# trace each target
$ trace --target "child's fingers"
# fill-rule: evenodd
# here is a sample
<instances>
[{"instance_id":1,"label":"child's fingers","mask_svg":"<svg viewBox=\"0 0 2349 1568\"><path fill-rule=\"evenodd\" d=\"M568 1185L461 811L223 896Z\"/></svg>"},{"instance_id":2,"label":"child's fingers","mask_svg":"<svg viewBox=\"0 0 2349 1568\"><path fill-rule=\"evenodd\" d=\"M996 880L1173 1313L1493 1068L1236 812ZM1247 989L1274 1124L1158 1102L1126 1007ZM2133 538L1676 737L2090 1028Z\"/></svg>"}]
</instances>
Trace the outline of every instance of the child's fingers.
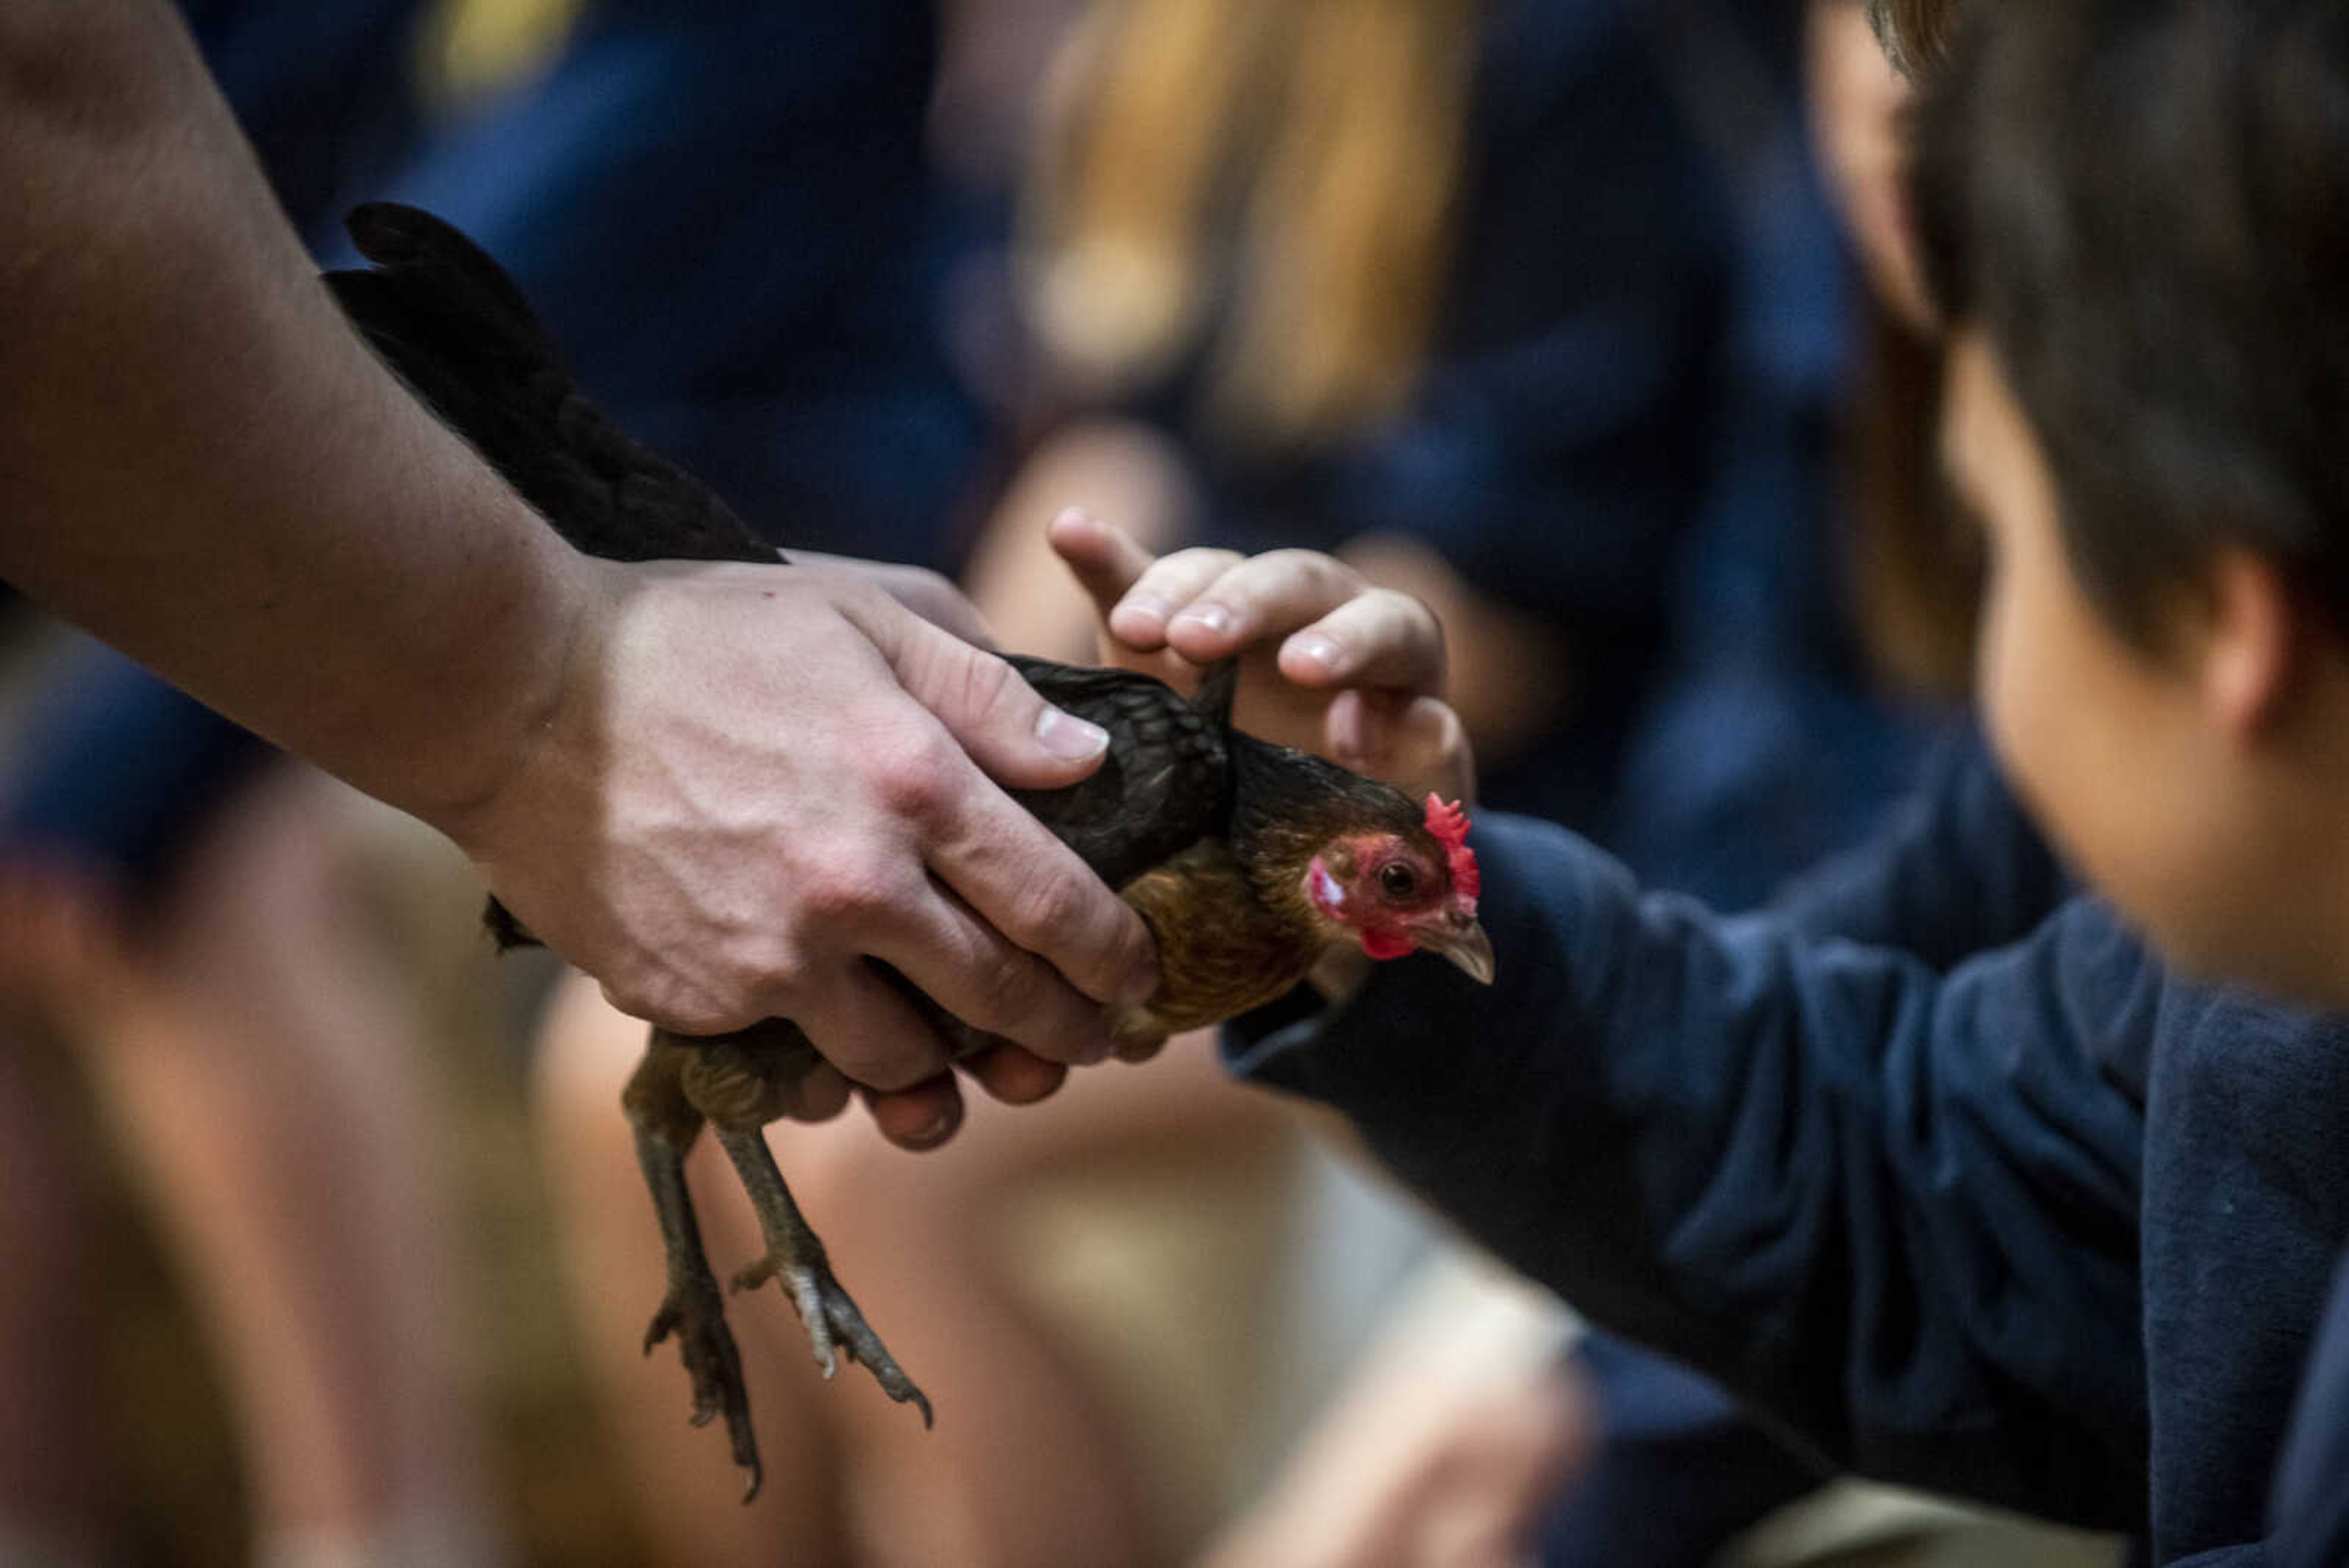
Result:
<instances>
[{"instance_id":1,"label":"child's fingers","mask_svg":"<svg viewBox=\"0 0 2349 1568\"><path fill-rule=\"evenodd\" d=\"M1439 696L1444 691L1446 669L1445 643L1441 623L1431 609L1416 597L1389 589L1365 589L1287 639L1279 652L1279 669L1286 678L1304 687L1372 686L1420 696Z\"/></svg>"},{"instance_id":2,"label":"child's fingers","mask_svg":"<svg viewBox=\"0 0 2349 1568\"><path fill-rule=\"evenodd\" d=\"M1349 688L1333 697L1325 711L1322 753L1357 771L1371 772L1384 746L1384 718L1367 692Z\"/></svg>"},{"instance_id":3,"label":"child's fingers","mask_svg":"<svg viewBox=\"0 0 2349 1568\"><path fill-rule=\"evenodd\" d=\"M1351 568L1324 554L1285 548L1239 561L1211 583L1203 583L1167 624L1167 641L1177 651L1198 664L1226 657L1252 642L1293 632L1322 618L1364 591L1364 580Z\"/></svg>"},{"instance_id":4,"label":"child's fingers","mask_svg":"<svg viewBox=\"0 0 2349 1568\"><path fill-rule=\"evenodd\" d=\"M1161 557L1147 568L1109 616L1110 630L1123 642L1143 652L1167 646L1169 622L1209 585L1216 582L1241 562L1242 557L1233 551L1201 547L1185 550Z\"/></svg>"},{"instance_id":5,"label":"child's fingers","mask_svg":"<svg viewBox=\"0 0 2349 1568\"><path fill-rule=\"evenodd\" d=\"M1331 702L1325 720L1327 753L1348 767L1393 784L1416 797L1433 790L1449 800L1473 800L1475 793L1474 756L1459 718L1447 704L1427 696L1397 704L1369 691L1347 691Z\"/></svg>"},{"instance_id":6,"label":"child's fingers","mask_svg":"<svg viewBox=\"0 0 2349 1568\"><path fill-rule=\"evenodd\" d=\"M1446 703L1423 696L1411 701L1389 726L1388 736L1395 777L1406 781L1413 792L1432 791L1448 801L1473 801L1476 793L1474 756L1460 719Z\"/></svg>"},{"instance_id":7,"label":"child's fingers","mask_svg":"<svg viewBox=\"0 0 2349 1568\"><path fill-rule=\"evenodd\" d=\"M1122 529L1102 521L1077 507L1063 510L1047 527L1047 541L1069 567L1104 620L1131 587L1143 576L1154 561L1151 554Z\"/></svg>"}]
</instances>

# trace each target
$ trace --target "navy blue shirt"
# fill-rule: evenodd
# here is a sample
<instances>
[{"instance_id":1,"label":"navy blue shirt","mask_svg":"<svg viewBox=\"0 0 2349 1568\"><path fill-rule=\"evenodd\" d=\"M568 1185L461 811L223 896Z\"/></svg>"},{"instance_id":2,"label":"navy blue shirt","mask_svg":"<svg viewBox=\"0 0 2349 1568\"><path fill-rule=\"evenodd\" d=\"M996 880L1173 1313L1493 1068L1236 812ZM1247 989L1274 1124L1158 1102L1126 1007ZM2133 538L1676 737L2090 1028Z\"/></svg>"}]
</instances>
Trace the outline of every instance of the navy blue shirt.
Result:
<instances>
[{"instance_id":1,"label":"navy blue shirt","mask_svg":"<svg viewBox=\"0 0 2349 1568\"><path fill-rule=\"evenodd\" d=\"M979 459L981 419L946 361L938 302L950 243L921 140L936 46L935 5L814 0L747 6L728 0L592 0L560 56L543 75L461 119L431 127L367 194L423 205L464 229L515 277L579 379L625 429L702 478L777 542L808 550L949 567L952 520ZM338 236L326 239L327 265L352 261Z\"/></svg>"},{"instance_id":2,"label":"navy blue shirt","mask_svg":"<svg viewBox=\"0 0 2349 1568\"><path fill-rule=\"evenodd\" d=\"M2344 1263L2302 1390L2291 1439L2278 1480L2274 1532L2269 1545L2269 1561L2277 1568L2336 1568L2349 1562L2349 1262Z\"/></svg>"},{"instance_id":3,"label":"navy blue shirt","mask_svg":"<svg viewBox=\"0 0 2349 1568\"><path fill-rule=\"evenodd\" d=\"M1610 859L1560 828L1495 815L1476 826L1500 982L1487 989L1425 959L1390 963L1350 1006L1316 1017L1268 1009L1226 1045L1240 1073L1347 1112L1386 1161L1513 1265L1553 1287L1601 1324L1663 1349L1721 1381L1814 1455L1840 1468L2149 1540L2155 1563L2256 1563L2283 1430L2349 1219L2349 1171L2336 1157L2349 1094L2349 1027L2169 976L2100 903L2075 898L2021 941L1940 971L1929 950L1968 950L2047 894L2054 867L1996 788L1961 772L1878 863L1841 867L1782 912L1726 920L1683 898L1643 894Z\"/></svg>"}]
</instances>

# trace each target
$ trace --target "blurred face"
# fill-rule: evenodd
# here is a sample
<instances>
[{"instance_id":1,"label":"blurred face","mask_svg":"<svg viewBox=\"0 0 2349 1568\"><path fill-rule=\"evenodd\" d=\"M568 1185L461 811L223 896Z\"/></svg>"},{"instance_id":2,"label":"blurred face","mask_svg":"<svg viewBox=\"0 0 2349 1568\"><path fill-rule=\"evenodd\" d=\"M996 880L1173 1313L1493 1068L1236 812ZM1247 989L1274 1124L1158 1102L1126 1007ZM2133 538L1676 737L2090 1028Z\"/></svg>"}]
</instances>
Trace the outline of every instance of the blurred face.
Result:
<instances>
[{"instance_id":1,"label":"blurred face","mask_svg":"<svg viewBox=\"0 0 2349 1568\"><path fill-rule=\"evenodd\" d=\"M1887 309L1920 336L1930 332L1933 324L1909 228L1902 181L1901 112L1911 97L1911 84L1890 63L1874 36L1861 0L1810 0L1807 23L1806 82L1812 130L1836 204L1857 249L1869 286Z\"/></svg>"},{"instance_id":2,"label":"blurred face","mask_svg":"<svg viewBox=\"0 0 2349 1568\"><path fill-rule=\"evenodd\" d=\"M2058 501L2044 457L1990 346L1974 331L1951 337L1944 428L1945 459L1954 489L1982 524L1990 564L1978 673L1985 718L2009 778L2073 866L2150 937L2169 961L2206 975L2239 979L2300 999L2340 1004L2349 999L2349 816L2339 803L2349 791L2349 699L2336 650L2314 654L2273 574L2245 557L2216 564L2207 597L2182 594L2158 653L2124 639L2086 597L2058 533Z\"/></svg>"}]
</instances>

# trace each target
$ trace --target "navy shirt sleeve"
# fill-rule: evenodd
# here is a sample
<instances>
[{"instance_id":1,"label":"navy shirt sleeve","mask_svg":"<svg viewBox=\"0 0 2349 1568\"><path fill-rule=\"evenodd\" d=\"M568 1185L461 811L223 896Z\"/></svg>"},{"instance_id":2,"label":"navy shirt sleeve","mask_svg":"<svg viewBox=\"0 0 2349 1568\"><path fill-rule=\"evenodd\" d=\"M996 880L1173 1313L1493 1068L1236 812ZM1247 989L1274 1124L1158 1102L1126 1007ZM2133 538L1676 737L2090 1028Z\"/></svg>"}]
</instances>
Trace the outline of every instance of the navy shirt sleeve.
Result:
<instances>
[{"instance_id":1,"label":"navy shirt sleeve","mask_svg":"<svg viewBox=\"0 0 2349 1568\"><path fill-rule=\"evenodd\" d=\"M1556 1289L1595 1319L1713 1375L1826 1460L2100 1529L2144 1526L2147 1459L2137 1244L2146 1053L2160 980L2144 951L2093 904L2070 907L2029 942L1940 975L1913 956L1804 937L1767 916L1724 921L1683 898L1641 895L1615 863L1562 829L1493 815L1476 829L1500 981L1488 989L1425 960L1390 963L1347 1009L1257 1036L1243 1024L1226 1047L1242 1075L1326 1102L1353 1118L1384 1161L1513 1266Z\"/></svg>"},{"instance_id":2,"label":"navy shirt sleeve","mask_svg":"<svg viewBox=\"0 0 2349 1568\"><path fill-rule=\"evenodd\" d=\"M1930 760L1921 783L1871 841L1831 860L1786 887L1774 904L1775 912L1801 931L1899 950L1943 971L1975 954L2021 940L2074 895L2076 886L2009 790L1980 731L1970 726L1951 737Z\"/></svg>"},{"instance_id":3,"label":"navy shirt sleeve","mask_svg":"<svg viewBox=\"0 0 2349 1568\"><path fill-rule=\"evenodd\" d=\"M2337 1277L2333 1295L2301 1395L2277 1483L2274 1528L2266 1559L2277 1568L2334 1568L2349 1560L2349 1266Z\"/></svg>"}]
</instances>

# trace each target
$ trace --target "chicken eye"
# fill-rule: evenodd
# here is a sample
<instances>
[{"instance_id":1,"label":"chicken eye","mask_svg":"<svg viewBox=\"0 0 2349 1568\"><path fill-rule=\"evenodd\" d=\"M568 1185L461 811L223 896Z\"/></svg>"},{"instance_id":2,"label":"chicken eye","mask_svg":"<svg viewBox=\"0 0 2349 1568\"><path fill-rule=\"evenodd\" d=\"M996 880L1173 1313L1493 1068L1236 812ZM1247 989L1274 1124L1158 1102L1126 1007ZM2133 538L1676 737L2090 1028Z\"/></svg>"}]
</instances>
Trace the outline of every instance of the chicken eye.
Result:
<instances>
[{"instance_id":1,"label":"chicken eye","mask_svg":"<svg viewBox=\"0 0 2349 1568\"><path fill-rule=\"evenodd\" d=\"M1406 863L1393 861L1382 867L1379 874L1381 889L1390 898L1407 899L1417 892L1417 877L1412 867Z\"/></svg>"}]
</instances>

